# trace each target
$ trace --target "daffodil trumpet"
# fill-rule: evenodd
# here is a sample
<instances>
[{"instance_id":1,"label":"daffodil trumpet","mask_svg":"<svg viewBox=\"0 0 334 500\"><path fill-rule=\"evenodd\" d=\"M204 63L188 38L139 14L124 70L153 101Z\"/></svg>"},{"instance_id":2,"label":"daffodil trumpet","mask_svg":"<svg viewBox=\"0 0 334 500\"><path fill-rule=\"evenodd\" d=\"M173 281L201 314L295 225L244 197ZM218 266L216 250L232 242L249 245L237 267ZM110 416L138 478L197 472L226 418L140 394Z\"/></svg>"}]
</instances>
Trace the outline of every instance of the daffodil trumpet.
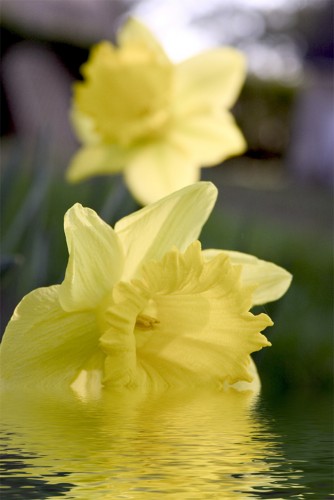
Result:
<instances>
[{"instance_id":1,"label":"daffodil trumpet","mask_svg":"<svg viewBox=\"0 0 334 500\"><path fill-rule=\"evenodd\" d=\"M69 257L64 280L61 284L35 290L28 294L17 307L6 329L0 350L2 384L9 386L58 388L66 386L82 397L99 397L104 390L118 389L162 390L170 387L213 388L223 390L258 390L260 383L251 353L271 344L261 332L273 323L265 313L254 315L250 310L255 305L278 299L289 287L291 275L279 266L242 253L219 250L202 250L198 237L215 203L217 191L213 183L199 182L178 191L122 219L112 229L94 211L76 204L66 212L64 225Z\"/></svg>"},{"instance_id":2,"label":"daffodil trumpet","mask_svg":"<svg viewBox=\"0 0 334 500\"><path fill-rule=\"evenodd\" d=\"M94 176L123 172L128 187L138 202L144 205L155 201L179 189L200 180L200 168L217 165L229 157L243 153L246 147L244 138L229 110L235 103L245 78L245 58L241 52L231 47L215 48L176 64L172 63L159 43L150 31L140 21L130 18L120 31L117 47L105 40L92 48L88 61L82 68L83 80L75 83L71 113L72 123L78 138L82 145L71 161L67 173L68 182L76 182Z\"/></svg>"}]
</instances>

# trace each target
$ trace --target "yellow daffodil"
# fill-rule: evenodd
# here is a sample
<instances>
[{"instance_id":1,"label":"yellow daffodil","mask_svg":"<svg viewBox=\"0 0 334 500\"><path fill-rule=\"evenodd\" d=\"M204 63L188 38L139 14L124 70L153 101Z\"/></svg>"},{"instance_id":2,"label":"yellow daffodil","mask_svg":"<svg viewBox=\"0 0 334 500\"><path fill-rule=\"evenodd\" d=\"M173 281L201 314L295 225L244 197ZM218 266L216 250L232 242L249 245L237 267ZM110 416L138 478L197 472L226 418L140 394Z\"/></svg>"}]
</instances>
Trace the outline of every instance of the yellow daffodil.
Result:
<instances>
[{"instance_id":1,"label":"yellow daffodil","mask_svg":"<svg viewBox=\"0 0 334 500\"><path fill-rule=\"evenodd\" d=\"M102 388L128 388L157 389L173 386L230 388L256 390L260 384L250 354L270 344L261 331L273 323L266 314L253 315L250 311L251 306L279 298L288 288L291 278L289 273L277 266L240 253L213 250L203 252L197 238L215 203L217 190L211 183L199 182L178 191L120 220L113 229L100 219L94 211L76 204L66 212L64 225L69 254L69 260L63 284L38 289L27 295L18 306L6 330L1 348L2 380L7 384L59 386L71 387L80 395L91 394L98 397Z\"/></svg>"},{"instance_id":2,"label":"yellow daffodil","mask_svg":"<svg viewBox=\"0 0 334 500\"><path fill-rule=\"evenodd\" d=\"M119 33L118 48L105 41L93 47L88 62L81 68L84 80L75 84L72 117L75 130L83 146L73 158L67 173L68 180L74 182L100 174L111 174L123 171L127 185L137 200L143 204L151 203L174 191L197 181L200 174L200 167L216 165L228 157L242 153L245 148L245 141L228 109L234 104L245 77L245 63L243 55L237 50L229 47L214 49L198 55L178 64L172 64L154 36L138 20L130 19Z\"/></svg>"}]
</instances>

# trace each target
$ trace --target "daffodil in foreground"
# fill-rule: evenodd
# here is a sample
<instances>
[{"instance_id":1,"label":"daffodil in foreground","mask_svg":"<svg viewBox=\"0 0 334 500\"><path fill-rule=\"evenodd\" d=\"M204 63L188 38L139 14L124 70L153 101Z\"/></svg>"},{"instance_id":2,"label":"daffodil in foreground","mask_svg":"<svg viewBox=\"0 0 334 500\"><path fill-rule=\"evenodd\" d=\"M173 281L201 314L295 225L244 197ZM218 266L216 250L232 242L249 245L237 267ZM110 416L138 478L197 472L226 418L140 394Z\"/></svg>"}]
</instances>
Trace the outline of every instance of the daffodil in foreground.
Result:
<instances>
[{"instance_id":1,"label":"daffodil in foreground","mask_svg":"<svg viewBox=\"0 0 334 500\"><path fill-rule=\"evenodd\" d=\"M65 233L70 256L63 284L38 289L27 295L17 307L6 330L1 347L2 381L7 384L53 387L71 387L80 396L99 395L102 388L138 388L147 390L171 387L208 387L226 390L231 386L241 390L259 388L259 379L249 354L270 344L261 331L273 323L266 314L253 315L250 311L251 306L277 299L288 289L291 275L278 266L241 253L213 250L203 252L197 238L216 201L217 189L210 183L200 182L179 191L120 220L113 229L100 219L94 211L76 204L65 214Z\"/></svg>"},{"instance_id":2,"label":"daffodil in foreground","mask_svg":"<svg viewBox=\"0 0 334 500\"><path fill-rule=\"evenodd\" d=\"M245 77L245 59L239 51L230 47L218 48L203 53L177 64L171 62L158 42L148 29L137 20L131 18L119 32L117 48L105 40L93 47L88 61L82 68L83 80L75 84L72 111L73 124L82 146L72 160L67 173L68 180L74 182L100 174L111 174L123 171L127 185L137 200L143 204L151 203L183 187L198 181L200 174L200 167L217 165L228 157L242 153L245 148L245 141L229 110L235 102Z\"/></svg>"}]
</instances>

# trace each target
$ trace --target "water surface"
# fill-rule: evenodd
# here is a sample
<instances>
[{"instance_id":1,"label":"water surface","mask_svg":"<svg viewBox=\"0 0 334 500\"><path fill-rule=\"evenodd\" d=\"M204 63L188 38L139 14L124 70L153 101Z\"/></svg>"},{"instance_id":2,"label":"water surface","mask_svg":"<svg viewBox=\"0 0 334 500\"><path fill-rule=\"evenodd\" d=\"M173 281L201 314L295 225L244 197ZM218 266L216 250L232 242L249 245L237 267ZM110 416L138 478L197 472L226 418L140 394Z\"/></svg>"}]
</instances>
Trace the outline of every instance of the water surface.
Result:
<instances>
[{"instance_id":1,"label":"water surface","mask_svg":"<svg viewBox=\"0 0 334 500\"><path fill-rule=\"evenodd\" d=\"M330 498L333 491L332 478L332 417L330 400L315 398L275 398L272 402L263 396L258 397L248 394L195 392L167 393L156 397L136 394L109 394L99 401L83 401L69 394L61 397L37 394L3 395L1 432L3 460L2 496L7 499L38 499L51 498L82 499L192 499L287 499Z\"/></svg>"}]
</instances>

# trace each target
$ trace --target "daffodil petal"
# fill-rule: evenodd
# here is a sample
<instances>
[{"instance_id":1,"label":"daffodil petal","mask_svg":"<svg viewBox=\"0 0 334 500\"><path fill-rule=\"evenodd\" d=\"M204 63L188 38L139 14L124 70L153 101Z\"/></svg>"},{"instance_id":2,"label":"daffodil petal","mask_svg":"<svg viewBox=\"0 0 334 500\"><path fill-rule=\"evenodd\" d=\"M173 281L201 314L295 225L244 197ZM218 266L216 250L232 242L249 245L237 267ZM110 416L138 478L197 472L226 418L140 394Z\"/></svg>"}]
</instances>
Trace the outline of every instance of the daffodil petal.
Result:
<instances>
[{"instance_id":1,"label":"daffodil petal","mask_svg":"<svg viewBox=\"0 0 334 500\"><path fill-rule=\"evenodd\" d=\"M152 143L146 147L138 149L129 162L125 170L125 177L127 185L136 199L143 205L155 202L173 192L178 190L199 180L199 170L193 163L191 157L185 155L181 148L176 147L167 142L158 142Z\"/></svg>"},{"instance_id":2,"label":"daffodil petal","mask_svg":"<svg viewBox=\"0 0 334 500\"><path fill-rule=\"evenodd\" d=\"M1 376L4 384L18 384L22 387L30 385L47 387L51 384L54 388L62 386L69 386L79 370L98 348L98 338L94 313L85 312L67 313L61 308L58 298L59 286L38 289L25 296L16 309L6 329L1 346Z\"/></svg>"},{"instance_id":3,"label":"daffodil petal","mask_svg":"<svg viewBox=\"0 0 334 500\"><path fill-rule=\"evenodd\" d=\"M277 300L285 294L291 283L292 275L283 268L273 263L262 260L252 255L234 251L208 249L203 251L204 259L210 259L221 253L228 255L234 265L242 266L241 275L242 282L246 285L255 287L253 294L253 305L258 305Z\"/></svg>"},{"instance_id":4,"label":"daffodil petal","mask_svg":"<svg viewBox=\"0 0 334 500\"><path fill-rule=\"evenodd\" d=\"M122 247L118 237L112 228L99 218L97 214L91 209L83 207L77 203L67 211L64 221L64 226L69 255L69 259L64 280L59 289L59 299L62 307L67 311L93 309L110 290L119 279L122 273L124 260Z\"/></svg>"},{"instance_id":5,"label":"daffodil petal","mask_svg":"<svg viewBox=\"0 0 334 500\"><path fill-rule=\"evenodd\" d=\"M231 156L243 153L246 148L246 142L233 117L229 112L221 110L215 113L207 109L198 112L183 116L176 121L171 133L174 143L178 145L180 149L191 152L195 162L200 166L211 166L219 163Z\"/></svg>"},{"instance_id":6,"label":"daffodil petal","mask_svg":"<svg viewBox=\"0 0 334 500\"><path fill-rule=\"evenodd\" d=\"M117 38L119 46L123 48L130 45L138 46L143 45L153 53L157 57L163 59L167 61L168 59L162 47L158 41L147 27L142 24L138 19L133 18L129 18L118 34Z\"/></svg>"},{"instance_id":7,"label":"daffodil petal","mask_svg":"<svg viewBox=\"0 0 334 500\"><path fill-rule=\"evenodd\" d=\"M95 144L83 147L74 155L74 156L71 160L69 167L66 173L66 177L69 182L77 182L96 175L101 175L112 174L120 172L124 167L128 158L127 152L119 146L115 145L109 145Z\"/></svg>"},{"instance_id":8,"label":"daffodil petal","mask_svg":"<svg viewBox=\"0 0 334 500\"><path fill-rule=\"evenodd\" d=\"M204 224L209 216L216 201L217 191L216 187L210 182L199 182L173 193L165 198L122 219L115 226L115 230L122 242L126 257L123 279L133 278L142 265L149 260L159 259L174 246L183 251L193 241L197 239Z\"/></svg>"},{"instance_id":9,"label":"daffodil petal","mask_svg":"<svg viewBox=\"0 0 334 500\"><path fill-rule=\"evenodd\" d=\"M246 71L245 59L242 53L237 50L230 47L225 47L207 51L182 62L176 66L175 77L175 91L177 98L181 100L184 106L190 108L192 104L198 105L200 103L214 103L226 108L230 108L234 103L240 92L241 87L245 79Z\"/></svg>"},{"instance_id":10,"label":"daffodil petal","mask_svg":"<svg viewBox=\"0 0 334 500\"><path fill-rule=\"evenodd\" d=\"M240 270L231 265L229 257L223 253L208 261L202 260L199 242L194 242L183 255L176 250L169 252L161 261L148 263L143 269L141 279L152 293L151 305L143 312L157 319L142 348L137 346L138 358L146 369L155 371L170 385L184 383L190 386L198 384L214 384L223 388L239 381L252 382L253 378L250 368L250 353L270 344L260 332L273 323L266 314L253 315L249 311L251 304L251 290L240 283Z\"/></svg>"}]
</instances>

